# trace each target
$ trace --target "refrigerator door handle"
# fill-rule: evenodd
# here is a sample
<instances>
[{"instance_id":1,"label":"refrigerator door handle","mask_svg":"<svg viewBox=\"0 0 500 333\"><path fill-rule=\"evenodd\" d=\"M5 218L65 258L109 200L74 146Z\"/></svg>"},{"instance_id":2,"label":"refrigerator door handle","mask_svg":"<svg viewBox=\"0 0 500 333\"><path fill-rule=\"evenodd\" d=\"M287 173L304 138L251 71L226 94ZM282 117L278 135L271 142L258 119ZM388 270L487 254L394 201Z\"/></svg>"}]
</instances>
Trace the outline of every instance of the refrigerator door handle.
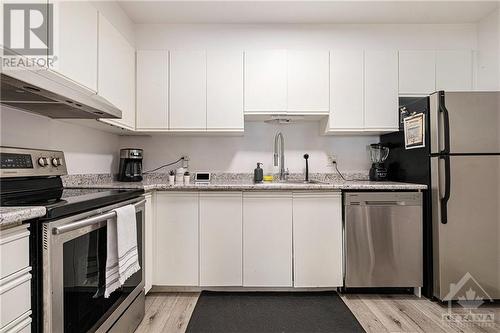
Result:
<instances>
[{"instance_id":1,"label":"refrigerator door handle","mask_svg":"<svg viewBox=\"0 0 500 333\"><path fill-rule=\"evenodd\" d=\"M447 208L447 204L450 198L451 184L450 158L450 155L440 155L439 159L444 161L444 193L442 197L440 197L440 203L441 223L443 224L448 224ZM441 177L441 172L439 172L439 173Z\"/></svg>"},{"instance_id":2,"label":"refrigerator door handle","mask_svg":"<svg viewBox=\"0 0 500 333\"><path fill-rule=\"evenodd\" d=\"M445 95L444 91L440 91L439 94L439 113L442 115L443 119L443 132L444 148L439 152L442 154L446 154L450 153L450 132L449 117L449 113L445 105Z\"/></svg>"}]
</instances>

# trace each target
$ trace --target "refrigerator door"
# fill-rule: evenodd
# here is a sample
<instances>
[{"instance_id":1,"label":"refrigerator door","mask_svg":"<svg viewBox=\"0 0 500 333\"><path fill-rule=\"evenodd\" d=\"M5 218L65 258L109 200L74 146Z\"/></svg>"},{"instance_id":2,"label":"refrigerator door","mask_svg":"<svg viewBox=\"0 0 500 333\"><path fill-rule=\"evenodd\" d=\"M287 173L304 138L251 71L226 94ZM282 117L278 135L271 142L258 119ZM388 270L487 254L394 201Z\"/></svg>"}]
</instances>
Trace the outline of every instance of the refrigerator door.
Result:
<instances>
[{"instance_id":1,"label":"refrigerator door","mask_svg":"<svg viewBox=\"0 0 500 333\"><path fill-rule=\"evenodd\" d=\"M456 299L464 294L457 294L451 290L451 284L458 284L469 272L479 285L475 289L482 288L487 294L486 298L500 299L500 169L500 155L487 155L483 156L444 156L431 158L431 174L433 242L434 296L441 300ZM447 167L449 172L448 177L446 173Z\"/></svg>"},{"instance_id":2,"label":"refrigerator door","mask_svg":"<svg viewBox=\"0 0 500 333\"><path fill-rule=\"evenodd\" d=\"M500 153L500 92L445 92L442 91L433 93L430 97L430 121L431 153L450 153L454 154L461 153Z\"/></svg>"}]
</instances>

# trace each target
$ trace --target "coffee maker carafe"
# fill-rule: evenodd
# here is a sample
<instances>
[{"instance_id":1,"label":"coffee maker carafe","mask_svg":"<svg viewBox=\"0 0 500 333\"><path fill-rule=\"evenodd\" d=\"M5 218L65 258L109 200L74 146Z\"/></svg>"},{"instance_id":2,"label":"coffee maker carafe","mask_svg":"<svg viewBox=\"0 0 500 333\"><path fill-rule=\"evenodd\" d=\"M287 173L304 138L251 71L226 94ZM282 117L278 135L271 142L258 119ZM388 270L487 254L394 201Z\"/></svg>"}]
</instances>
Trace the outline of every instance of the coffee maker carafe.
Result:
<instances>
[{"instance_id":1,"label":"coffee maker carafe","mask_svg":"<svg viewBox=\"0 0 500 333\"><path fill-rule=\"evenodd\" d=\"M389 148L383 146L379 143L370 145L370 157L372 164L369 175L370 180L375 181L383 181L387 179L387 169L385 166L384 162L387 158L389 154Z\"/></svg>"},{"instance_id":2,"label":"coffee maker carafe","mask_svg":"<svg viewBox=\"0 0 500 333\"><path fill-rule=\"evenodd\" d=\"M142 173L142 168L143 150L141 149L130 148L120 149L120 158L118 180L126 182L135 182L143 180Z\"/></svg>"}]
</instances>

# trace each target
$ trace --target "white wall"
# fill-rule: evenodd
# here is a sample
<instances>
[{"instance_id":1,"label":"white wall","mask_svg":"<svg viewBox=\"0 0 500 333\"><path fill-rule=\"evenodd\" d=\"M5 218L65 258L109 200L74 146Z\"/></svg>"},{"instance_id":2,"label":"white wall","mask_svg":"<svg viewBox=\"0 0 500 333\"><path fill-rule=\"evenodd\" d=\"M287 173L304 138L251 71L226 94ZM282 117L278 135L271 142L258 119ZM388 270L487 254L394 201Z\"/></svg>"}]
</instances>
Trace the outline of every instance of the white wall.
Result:
<instances>
[{"instance_id":1,"label":"white wall","mask_svg":"<svg viewBox=\"0 0 500 333\"><path fill-rule=\"evenodd\" d=\"M135 147L144 149L144 169L148 170L178 159L182 154L190 157L189 167L191 171L246 172L253 172L257 162L263 162L265 171L272 167L274 136L278 131L282 131L285 139L285 151L286 167L292 172L302 172L304 168L303 153L309 153L310 172L333 172L333 168L328 165L327 155L333 152L337 157L339 169L346 171L366 171L370 166L367 148L368 144L378 141L377 137L370 136L348 137L327 137L319 135L319 127L317 122L307 122L285 125L278 125L259 122L245 122L245 135L241 137L215 137L177 136L159 135L147 137L121 137L120 143L121 147ZM167 167L161 171L166 172L171 168Z\"/></svg>"},{"instance_id":2,"label":"white wall","mask_svg":"<svg viewBox=\"0 0 500 333\"><path fill-rule=\"evenodd\" d=\"M72 124L2 106L0 106L0 123L1 127L0 145L28 148L51 149L64 151L69 174L90 173L116 173L119 148L119 139L117 135L107 133L86 127Z\"/></svg>"},{"instance_id":3,"label":"white wall","mask_svg":"<svg viewBox=\"0 0 500 333\"><path fill-rule=\"evenodd\" d=\"M478 49L477 60L478 64L477 83L477 88L480 90L488 90L495 89L500 90L500 9L498 9L486 17L478 23L477 29Z\"/></svg>"},{"instance_id":4,"label":"white wall","mask_svg":"<svg viewBox=\"0 0 500 333\"><path fill-rule=\"evenodd\" d=\"M170 24L157 25L147 24L136 25L136 48L141 49L184 49L229 48L249 49L262 48L312 48L321 49L344 48L379 49L472 49L476 48L476 24L427 24L423 25L411 24L359 24L355 25L347 24L264 24L255 25L243 24Z\"/></svg>"}]
</instances>

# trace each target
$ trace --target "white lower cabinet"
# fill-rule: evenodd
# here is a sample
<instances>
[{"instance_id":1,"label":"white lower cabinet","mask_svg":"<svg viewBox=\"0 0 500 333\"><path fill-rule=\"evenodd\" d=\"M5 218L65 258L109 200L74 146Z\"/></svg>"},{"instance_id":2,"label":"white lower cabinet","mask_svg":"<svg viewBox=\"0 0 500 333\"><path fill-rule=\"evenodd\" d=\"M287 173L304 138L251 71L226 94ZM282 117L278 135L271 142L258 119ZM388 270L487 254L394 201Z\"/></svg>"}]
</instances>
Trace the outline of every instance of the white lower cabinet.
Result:
<instances>
[{"instance_id":1,"label":"white lower cabinet","mask_svg":"<svg viewBox=\"0 0 500 333\"><path fill-rule=\"evenodd\" d=\"M199 242L198 217L198 193L186 192L157 192L156 197L155 262L155 269L153 283L155 285L178 286L198 286L199 282L198 275L199 251L198 240Z\"/></svg>"},{"instance_id":2,"label":"white lower cabinet","mask_svg":"<svg viewBox=\"0 0 500 333\"><path fill-rule=\"evenodd\" d=\"M154 252L154 226L155 216L153 198L153 193L149 193L145 195L146 204L145 202L145 228L145 243L144 254L145 260L144 264L145 280L145 293L148 293L152 287L153 282Z\"/></svg>"},{"instance_id":3,"label":"white lower cabinet","mask_svg":"<svg viewBox=\"0 0 500 333\"><path fill-rule=\"evenodd\" d=\"M258 287L279 288L283 287L312 288L319 287L334 288L343 285L342 218L341 192L290 192L276 191L248 192L204 191L199 193L191 192L158 192L152 195L152 201L146 194L146 292L152 285L172 287ZM150 282L151 271L148 258L153 258L153 276ZM155 220L153 229L148 228L153 215ZM155 252L150 255L148 248Z\"/></svg>"},{"instance_id":4,"label":"white lower cabinet","mask_svg":"<svg viewBox=\"0 0 500 333\"><path fill-rule=\"evenodd\" d=\"M294 275L294 287L333 287L342 286L343 282L342 237L342 201L340 192L299 192L293 194L293 235Z\"/></svg>"},{"instance_id":5,"label":"white lower cabinet","mask_svg":"<svg viewBox=\"0 0 500 333\"><path fill-rule=\"evenodd\" d=\"M243 286L248 287L292 287L292 192L248 192L243 194Z\"/></svg>"},{"instance_id":6,"label":"white lower cabinet","mask_svg":"<svg viewBox=\"0 0 500 333\"><path fill-rule=\"evenodd\" d=\"M29 265L29 236L28 225L22 225L20 226L0 231L0 252L1 256L0 269L0 332L8 332L29 331L31 320L30 316L31 312L31 268Z\"/></svg>"},{"instance_id":7,"label":"white lower cabinet","mask_svg":"<svg viewBox=\"0 0 500 333\"><path fill-rule=\"evenodd\" d=\"M200 192L199 205L200 249L200 286L242 286L242 213L242 192Z\"/></svg>"}]
</instances>

